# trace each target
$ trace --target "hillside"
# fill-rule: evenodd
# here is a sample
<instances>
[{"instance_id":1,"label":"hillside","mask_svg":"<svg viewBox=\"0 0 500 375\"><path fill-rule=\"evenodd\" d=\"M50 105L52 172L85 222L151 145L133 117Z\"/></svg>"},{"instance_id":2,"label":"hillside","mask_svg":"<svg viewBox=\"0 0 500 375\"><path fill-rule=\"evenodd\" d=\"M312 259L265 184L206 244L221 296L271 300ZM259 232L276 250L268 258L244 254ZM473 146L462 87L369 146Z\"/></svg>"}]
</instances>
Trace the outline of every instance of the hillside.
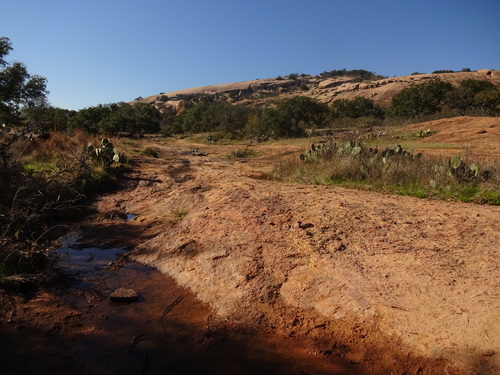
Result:
<instances>
[{"instance_id":1,"label":"hillside","mask_svg":"<svg viewBox=\"0 0 500 375\"><path fill-rule=\"evenodd\" d=\"M401 132L417 132L423 130L431 130L433 134L421 140L422 148L427 144L453 144L461 147L469 153L478 156L493 156L498 157L500 154L500 117L477 117L464 116L452 118L442 119L427 122L412 124L400 129ZM435 152L443 153L443 150L432 150ZM424 152L431 153L428 149ZM457 150L447 150L451 152Z\"/></svg>"},{"instance_id":2,"label":"hillside","mask_svg":"<svg viewBox=\"0 0 500 375\"><path fill-rule=\"evenodd\" d=\"M196 95L204 95L217 96L220 100L224 100L234 103L245 104L250 101L259 103L272 102L281 97L300 95L311 97L327 104L336 99L353 99L359 95L373 100L375 104L385 107L389 106L393 96L410 85L422 83L434 78L438 78L458 86L463 80L472 79L488 81L500 88L500 71L483 69L473 72L464 72L433 74L421 74L390 78L385 78L360 82L356 77L346 76L334 78L323 78L319 76L311 76L305 75L297 76L292 79L276 78L262 79L242 82L213 85L168 92L139 99L136 101L154 104L159 110L165 110L168 106L178 112L184 108L187 102L184 100Z\"/></svg>"}]
</instances>

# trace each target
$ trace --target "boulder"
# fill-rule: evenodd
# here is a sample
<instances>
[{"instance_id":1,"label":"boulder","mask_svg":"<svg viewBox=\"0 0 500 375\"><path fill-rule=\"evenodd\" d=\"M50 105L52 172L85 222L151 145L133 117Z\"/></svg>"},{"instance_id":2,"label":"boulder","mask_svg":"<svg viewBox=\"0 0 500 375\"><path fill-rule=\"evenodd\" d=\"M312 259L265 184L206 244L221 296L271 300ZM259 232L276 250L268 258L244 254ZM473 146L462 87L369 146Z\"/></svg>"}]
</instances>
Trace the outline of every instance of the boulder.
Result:
<instances>
[{"instance_id":1,"label":"boulder","mask_svg":"<svg viewBox=\"0 0 500 375\"><path fill-rule=\"evenodd\" d=\"M346 83L350 82L350 79L342 78L330 78L322 81L318 83L318 88L323 89L336 87Z\"/></svg>"}]
</instances>

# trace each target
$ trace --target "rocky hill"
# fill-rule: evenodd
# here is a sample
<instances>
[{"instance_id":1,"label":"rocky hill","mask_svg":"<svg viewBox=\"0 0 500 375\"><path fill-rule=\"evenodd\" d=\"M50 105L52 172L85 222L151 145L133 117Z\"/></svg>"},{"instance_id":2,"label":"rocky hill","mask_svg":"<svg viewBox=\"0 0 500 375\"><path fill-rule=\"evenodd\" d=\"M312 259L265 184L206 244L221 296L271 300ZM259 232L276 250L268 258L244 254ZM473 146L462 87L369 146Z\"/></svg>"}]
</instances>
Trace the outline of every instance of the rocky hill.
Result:
<instances>
[{"instance_id":1,"label":"rocky hill","mask_svg":"<svg viewBox=\"0 0 500 375\"><path fill-rule=\"evenodd\" d=\"M293 75L283 78L282 77L206 86L169 92L138 99L135 101L153 104L162 111L169 109L179 113L187 104L188 100L201 95L207 95L236 104L247 104L251 103L262 104L271 103L283 97L288 96L302 95L314 98L322 102L329 103L337 99L353 99L358 96L373 99L375 103L383 107L389 106L393 96L411 84L418 84L436 78L452 83L456 87L464 80L471 79L488 81L500 88L500 70L492 70L485 69L472 72L463 72L432 74L419 74L390 78L383 78L360 81L359 77L351 76L343 76L332 78L325 78L321 76Z\"/></svg>"}]
</instances>

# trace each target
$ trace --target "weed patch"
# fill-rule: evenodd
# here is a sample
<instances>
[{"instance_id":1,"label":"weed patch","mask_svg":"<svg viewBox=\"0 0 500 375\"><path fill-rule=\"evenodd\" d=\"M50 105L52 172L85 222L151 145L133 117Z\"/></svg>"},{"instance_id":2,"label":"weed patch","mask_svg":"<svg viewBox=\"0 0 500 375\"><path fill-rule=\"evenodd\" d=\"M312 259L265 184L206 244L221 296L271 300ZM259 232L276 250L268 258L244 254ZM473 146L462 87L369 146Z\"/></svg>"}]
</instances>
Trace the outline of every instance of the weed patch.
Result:
<instances>
[{"instance_id":1,"label":"weed patch","mask_svg":"<svg viewBox=\"0 0 500 375\"><path fill-rule=\"evenodd\" d=\"M171 217L169 221L172 225L175 225L182 221L182 220L187 216L188 212L187 210L177 209L172 211Z\"/></svg>"},{"instance_id":2,"label":"weed patch","mask_svg":"<svg viewBox=\"0 0 500 375\"><path fill-rule=\"evenodd\" d=\"M140 150L140 154L145 156L154 157L152 158L157 158L159 157L159 153L158 152L155 148L151 147L145 147L141 152Z\"/></svg>"},{"instance_id":3,"label":"weed patch","mask_svg":"<svg viewBox=\"0 0 500 375\"><path fill-rule=\"evenodd\" d=\"M470 160L464 157L442 158L422 158L422 154L415 154L410 150L397 146L380 149L365 146L361 141L347 141L325 145L314 145L298 158L284 160L273 170L273 176L276 180L316 184L329 184L360 189L367 189L422 198L431 198L498 205L500 193L500 167L490 162Z\"/></svg>"}]
</instances>

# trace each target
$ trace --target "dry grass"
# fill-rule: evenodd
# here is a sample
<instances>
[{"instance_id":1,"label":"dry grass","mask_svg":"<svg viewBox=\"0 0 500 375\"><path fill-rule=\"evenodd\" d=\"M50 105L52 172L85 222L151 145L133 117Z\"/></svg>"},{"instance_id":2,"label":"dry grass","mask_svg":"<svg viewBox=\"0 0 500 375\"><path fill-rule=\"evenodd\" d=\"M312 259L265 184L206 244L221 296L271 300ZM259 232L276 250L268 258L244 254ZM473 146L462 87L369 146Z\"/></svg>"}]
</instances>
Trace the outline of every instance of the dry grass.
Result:
<instances>
[{"instance_id":1,"label":"dry grass","mask_svg":"<svg viewBox=\"0 0 500 375\"><path fill-rule=\"evenodd\" d=\"M341 186L414 196L422 198L433 198L500 205L500 167L497 163L490 160L473 160L465 155L462 159L467 172L472 164L478 165L479 176L457 176L450 166L450 159L443 157L433 157L397 156L387 157L385 164L380 154L374 156L364 148L362 153L356 155L339 153L335 152L312 160L301 160L297 157L284 160L273 170L273 178L281 181L320 184L332 184Z\"/></svg>"},{"instance_id":2,"label":"dry grass","mask_svg":"<svg viewBox=\"0 0 500 375\"><path fill-rule=\"evenodd\" d=\"M248 148L239 148L228 153L227 156L230 158L249 158L256 157L260 156L260 152L254 149L250 148L246 147Z\"/></svg>"},{"instance_id":3,"label":"dry grass","mask_svg":"<svg viewBox=\"0 0 500 375\"><path fill-rule=\"evenodd\" d=\"M16 135L0 134L0 141L5 159L0 167L0 278L13 273L43 273L52 265L50 240L44 235L57 225L57 218L60 213L78 203L84 195L109 188L115 179L114 174L100 164L93 161L86 149L89 143L96 143L95 139L82 132L76 132L72 135L54 132L47 138L30 140L23 136Z\"/></svg>"}]
</instances>

